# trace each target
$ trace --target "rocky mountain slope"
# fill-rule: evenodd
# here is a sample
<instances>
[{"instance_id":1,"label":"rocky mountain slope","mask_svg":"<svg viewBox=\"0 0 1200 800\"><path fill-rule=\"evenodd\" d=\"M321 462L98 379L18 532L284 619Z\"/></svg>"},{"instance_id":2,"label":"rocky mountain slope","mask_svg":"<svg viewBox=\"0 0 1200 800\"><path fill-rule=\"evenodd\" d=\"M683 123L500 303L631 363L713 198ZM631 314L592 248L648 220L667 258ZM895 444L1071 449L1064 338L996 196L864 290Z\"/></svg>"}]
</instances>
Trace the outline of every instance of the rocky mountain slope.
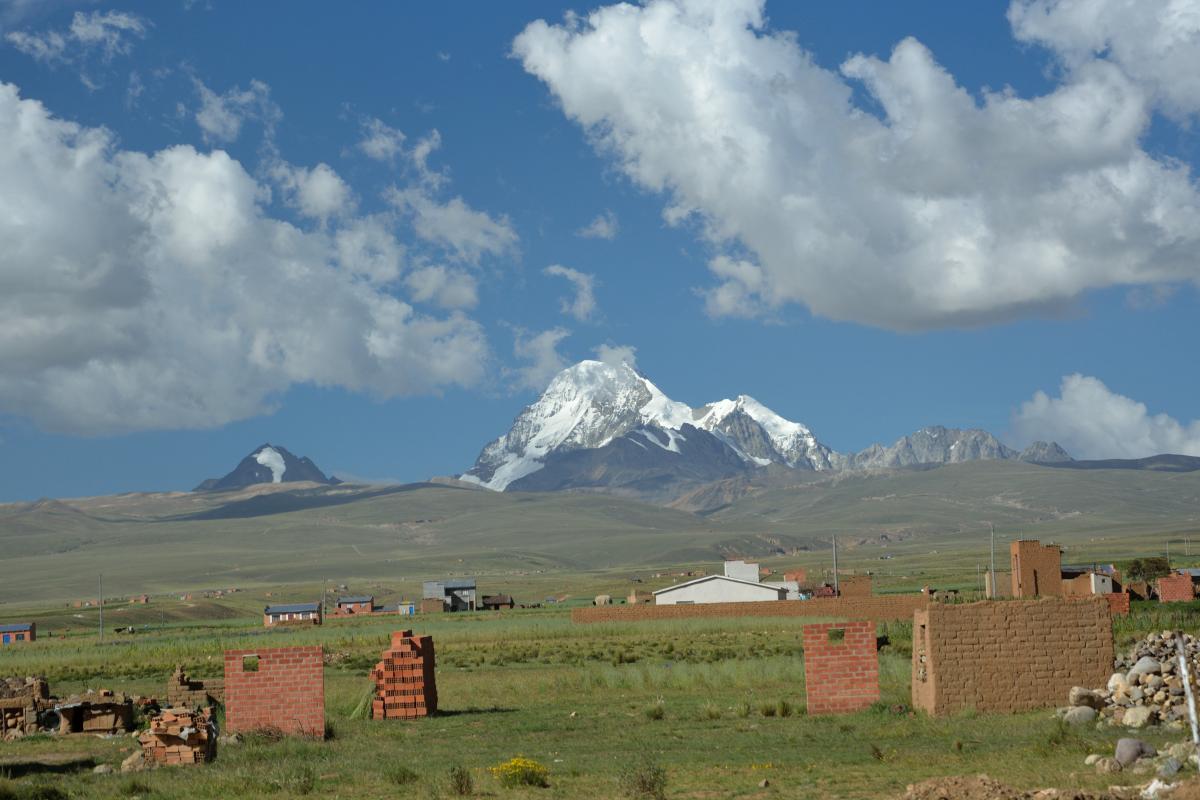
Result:
<instances>
[{"instance_id":1,"label":"rocky mountain slope","mask_svg":"<svg viewBox=\"0 0 1200 800\"><path fill-rule=\"evenodd\" d=\"M819 441L806 425L786 419L746 394L693 408L673 400L630 365L585 360L558 373L540 398L521 412L508 432L487 445L462 479L493 490L532 491L580 490L624 493L657 502L669 502L721 481L723 495L737 485L748 491L756 484L801 480L804 474L938 465L980 460L1014 460L1041 463L1070 462L1070 456L1055 443L1037 442L1021 453L1009 448L985 431L928 427L887 446L874 445L858 453L840 454Z\"/></svg>"},{"instance_id":2,"label":"rocky mountain slope","mask_svg":"<svg viewBox=\"0 0 1200 800\"><path fill-rule=\"evenodd\" d=\"M329 485L335 485L341 482L335 477L328 477L307 457L297 458L285 448L267 443L252 451L231 472L220 478L207 479L197 486L193 491L214 491L238 489L257 484L309 481Z\"/></svg>"}]
</instances>

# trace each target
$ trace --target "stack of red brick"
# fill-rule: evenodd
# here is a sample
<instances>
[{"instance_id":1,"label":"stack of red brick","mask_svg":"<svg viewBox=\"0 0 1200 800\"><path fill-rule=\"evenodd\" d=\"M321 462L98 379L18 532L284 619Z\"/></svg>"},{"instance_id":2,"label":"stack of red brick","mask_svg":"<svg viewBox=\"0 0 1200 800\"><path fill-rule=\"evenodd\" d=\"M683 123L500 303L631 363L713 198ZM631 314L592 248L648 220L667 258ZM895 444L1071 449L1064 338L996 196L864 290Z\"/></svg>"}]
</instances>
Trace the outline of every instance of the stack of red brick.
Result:
<instances>
[{"instance_id":1,"label":"stack of red brick","mask_svg":"<svg viewBox=\"0 0 1200 800\"><path fill-rule=\"evenodd\" d=\"M148 730L139 737L145 759L148 764L180 765L187 764L200 764L212 760L215 753L215 733L209 708L199 713L187 708L170 708L151 718Z\"/></svg>"},{"instance_id":2,"label":"stack of red brick","mask_svg":"<svg viewBox=\"0 0 1200 800\"><path fill-rule=\"evenodd\" d=\"M391 648L383 653L383 660L377 664L372 673L376 688L373 704L373 719L407 719L424 717L437 711L437 695L434 669L435 665L434 646L432 636L414 637L412 631L393 632Z\"/></svg>"}]
</instances>

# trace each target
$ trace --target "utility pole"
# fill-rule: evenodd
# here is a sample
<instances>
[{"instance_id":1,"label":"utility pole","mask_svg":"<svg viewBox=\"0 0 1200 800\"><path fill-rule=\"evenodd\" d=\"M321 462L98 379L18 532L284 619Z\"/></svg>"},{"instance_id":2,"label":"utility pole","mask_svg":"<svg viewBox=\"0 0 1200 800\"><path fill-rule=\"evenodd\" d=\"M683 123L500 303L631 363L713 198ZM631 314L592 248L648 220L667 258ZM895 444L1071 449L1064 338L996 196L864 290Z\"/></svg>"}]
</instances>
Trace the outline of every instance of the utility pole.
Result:
<instances>
[{"instance_id":1,"label":"utility pole","mask_svg":"<svg viewBox=\"0 0 1200 800\"><path fill-rule=\"evenodd\" d=\"M321 608L321 617L323 622L326 615L327 615L326 600L327 578L323 578Z\"/></svg>"},{"instance_id":2,"label":"utility pole","mask_svg":"<svg viewBox=\"0 0 1200 800\"><path fill-rule=\"evenodd\" d=\"M835 597L840 595L838 572L837 545L837 540L836 535L832 538L833 552L833 572Z\"/></svg>"},{"instance_id":3,"label":"utility pole","mask_svg":"<svg viewBox=\"0 0 1200 800\"><path fill-rule=\"evenodd\" d=\"M994 523L989 522L990 532L990 566L989 570L990 578L990 590L985 593L990 599L994 599L996 594L995 556L995 534Z\"/></svg>"},{"instance_id":4,"label":"utility pole","mask_svg":"<svg viewBox=\"0 0 1200 800\"><path fill-rule=\"evenodd\" d=\"M102 646L104 638L104 623L103 619L104 601L102 579L102 573L98 577L98 591L99 613L99 642Z\"/></svg>"}]
</instances>

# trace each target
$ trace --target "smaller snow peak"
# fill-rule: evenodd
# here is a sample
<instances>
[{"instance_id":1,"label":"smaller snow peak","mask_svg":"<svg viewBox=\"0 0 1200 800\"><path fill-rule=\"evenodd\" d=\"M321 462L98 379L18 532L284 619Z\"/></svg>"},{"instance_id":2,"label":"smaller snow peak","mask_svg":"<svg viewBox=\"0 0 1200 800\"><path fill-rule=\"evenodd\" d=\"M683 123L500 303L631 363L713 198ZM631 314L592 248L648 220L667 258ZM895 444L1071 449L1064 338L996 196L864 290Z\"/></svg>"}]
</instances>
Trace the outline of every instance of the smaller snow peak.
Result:
<instances>
[{"instance_id":1,"label":"smaller snow peak","mask_svg":"<svg viewBox=\"0 0 1200 800\"><path fill-rule=\"evenodd\" d=\"M286 471L286 467L283 456L274 448L268 444L259 449L259 451L255 453L254 457L257 462L271 470L273 483L281 483L284 475Z\"/></svg>"}]
</instances>

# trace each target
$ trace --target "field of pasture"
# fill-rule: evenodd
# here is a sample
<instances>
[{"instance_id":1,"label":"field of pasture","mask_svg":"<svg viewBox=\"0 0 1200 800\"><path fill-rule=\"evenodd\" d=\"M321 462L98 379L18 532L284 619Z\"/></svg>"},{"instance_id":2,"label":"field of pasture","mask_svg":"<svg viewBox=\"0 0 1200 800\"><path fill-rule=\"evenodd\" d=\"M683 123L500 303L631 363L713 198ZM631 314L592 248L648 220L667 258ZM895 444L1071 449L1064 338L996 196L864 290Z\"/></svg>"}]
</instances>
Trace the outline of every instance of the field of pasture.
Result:
<instances>
[{"instance_id":1,"label":"field of pasture","mask_svg":"<svg viewBox=\"0 0 1200 800\"><path fill-rule=\"evenodd\" d=\"M95 634L79 631L0 651L0 675L45 674L59 696L88 687L104 687L139 695L160 695L176 663L197 677L219 677L223 649L320 643L325 649L327 740L248 738L242 745L222 747L215 762L201 767L164 768L135 774L94 775L90 768L52 772L47 762L72 754L115 766L137 746L132 738L37 736L0 746L0 798L454 797L459 796L566 798L631 797L710 798L890 797L904 793L906 784L934 776L984 773L1018 787L1100 788L1108 781L1082 765L1087 753L1111 750L1119 729L1065 728L1047 711L1016 715L965 714L938 720L909 712L911 629L907 624L880 624L889 642L880 653L882 700L869 711L838 717L807 716L800 627L808 620L761 618L594 625L572 625L566 608L507 612L355 619L318 627L265 630L248 616L216 621L178 621L98 644ZM440 712L433 718L410 722L369 720L369 671L394 630L409 626L436 639ZM1197 609L1182 606L1168 612L1148 603L1117 625L1118 645L1146 630L1195 626ZM548 787L504 787L489 769L519 755L548 768ZM1155 744L1169 743L1166 733L1152 731L1147 738Z\"/></svg>"}]
</instances>

